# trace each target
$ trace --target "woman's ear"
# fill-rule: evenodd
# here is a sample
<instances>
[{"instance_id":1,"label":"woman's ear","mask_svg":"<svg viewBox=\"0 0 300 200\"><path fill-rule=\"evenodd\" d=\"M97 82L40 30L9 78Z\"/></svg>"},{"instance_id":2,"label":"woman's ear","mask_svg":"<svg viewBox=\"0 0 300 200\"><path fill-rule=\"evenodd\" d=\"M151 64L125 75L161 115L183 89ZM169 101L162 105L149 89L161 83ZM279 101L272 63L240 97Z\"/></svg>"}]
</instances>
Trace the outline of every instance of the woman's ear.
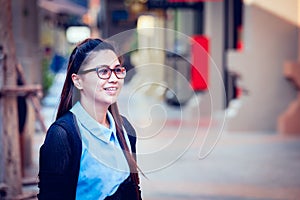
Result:
<instances>
[{"instance_id":1,"label":"woman's ear","mask_svg":"<svg viewBox=\"0 0 300 200\"><path fill-rule=\"evenodd\" d=\"M83 89L81 84L81 80L79 76L78 75L73 73L71 76L74 86L79 90L82 90Z\"/></svg>"}]
</instances>

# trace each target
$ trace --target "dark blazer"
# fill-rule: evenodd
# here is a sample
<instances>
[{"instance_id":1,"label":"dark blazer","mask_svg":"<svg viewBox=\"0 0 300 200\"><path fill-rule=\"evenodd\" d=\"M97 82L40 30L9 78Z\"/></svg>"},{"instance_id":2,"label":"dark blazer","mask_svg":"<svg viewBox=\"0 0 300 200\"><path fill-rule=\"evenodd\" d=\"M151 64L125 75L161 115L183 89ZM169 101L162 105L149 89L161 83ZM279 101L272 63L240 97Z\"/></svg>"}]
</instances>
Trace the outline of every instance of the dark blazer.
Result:
<instances>
[{"instance_id":1,"label":"dark blazer","mask_svg":"<svg viewBox=\"0 0 300 200\"><path fill-rule=\"evenodd\" d=\"M71 112L67 112L66 114L54 122L50 127L48 131L44 142L40 149L39 172L39 183L38 185L40 190L38 195L38 199L43 200L75 200L77 183L79 174L82 146L79 129L75 117ZM125 117L122 117L125 129L128 134L132 152L136 153L136 132L132 126ZM126 188L126 190L133 187L139 187L132 182L130 178L127 178L120 186L117 192L118 197L109 199L120 199L120 195L122 196L122 188ZM125 198L123 196L121 199L133 199L129 196ZM131 190L136 192L136 188Z\"/></svg>"}]
</instances>

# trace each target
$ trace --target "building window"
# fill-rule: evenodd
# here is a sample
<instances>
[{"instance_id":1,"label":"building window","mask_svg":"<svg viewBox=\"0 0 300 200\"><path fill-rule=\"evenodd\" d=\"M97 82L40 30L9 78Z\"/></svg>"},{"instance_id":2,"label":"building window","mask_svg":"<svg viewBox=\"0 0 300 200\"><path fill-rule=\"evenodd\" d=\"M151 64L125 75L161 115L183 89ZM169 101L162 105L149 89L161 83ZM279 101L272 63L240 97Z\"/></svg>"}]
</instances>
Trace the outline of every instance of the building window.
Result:
<instances>
[{"instance_id":1,"label":"building window","mask_svg":"<svg viewBox=\"0 0 300 200\"><path fill-rule=\"evenodd\" d=\"M225 5L225 49L234 49L240 51L243 49L243 0L226 0L224 1Z\"/></svg>"}]
</instances>

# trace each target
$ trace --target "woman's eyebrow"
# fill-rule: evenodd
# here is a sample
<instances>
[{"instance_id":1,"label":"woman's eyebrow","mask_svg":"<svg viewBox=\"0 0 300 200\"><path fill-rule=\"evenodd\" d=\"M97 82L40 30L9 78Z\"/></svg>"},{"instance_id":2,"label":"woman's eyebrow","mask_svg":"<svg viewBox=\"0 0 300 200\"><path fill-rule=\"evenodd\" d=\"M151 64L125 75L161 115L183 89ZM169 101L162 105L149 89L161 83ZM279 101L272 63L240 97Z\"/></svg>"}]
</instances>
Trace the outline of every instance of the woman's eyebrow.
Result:
<instances>
[{"instance_id":1,"label":"woman's eyebrow","mask_svg":"<svg viewBox=\"0 0 300 200\"><path fill-rule=\"evenodd\" d=\"M104 64L103 65L99 65L98 68L105 68L106 67L110 68L112 67L110 65ZM123 65L120 64L116 64L116 65L111 68L113 68L119 67Z\"/></svg>"}]
</instances>

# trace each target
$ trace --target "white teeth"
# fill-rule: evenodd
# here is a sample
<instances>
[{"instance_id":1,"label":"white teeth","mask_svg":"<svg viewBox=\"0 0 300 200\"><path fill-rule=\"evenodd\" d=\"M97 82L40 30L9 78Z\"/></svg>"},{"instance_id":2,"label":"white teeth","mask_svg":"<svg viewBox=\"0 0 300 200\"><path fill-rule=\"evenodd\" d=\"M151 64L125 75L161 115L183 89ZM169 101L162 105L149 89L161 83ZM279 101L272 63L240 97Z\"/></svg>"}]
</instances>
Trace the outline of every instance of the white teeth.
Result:
<instances>
[{"instance_id":1,"label":"white teeth","mask_svg":"<svg viewBox=\"0 0 300 200\"><path fill-rule=\"evenodd\" d=\"M116 88L107 88L104 90L112 91L116 91Z\"/></svg>"}]
</instances>

